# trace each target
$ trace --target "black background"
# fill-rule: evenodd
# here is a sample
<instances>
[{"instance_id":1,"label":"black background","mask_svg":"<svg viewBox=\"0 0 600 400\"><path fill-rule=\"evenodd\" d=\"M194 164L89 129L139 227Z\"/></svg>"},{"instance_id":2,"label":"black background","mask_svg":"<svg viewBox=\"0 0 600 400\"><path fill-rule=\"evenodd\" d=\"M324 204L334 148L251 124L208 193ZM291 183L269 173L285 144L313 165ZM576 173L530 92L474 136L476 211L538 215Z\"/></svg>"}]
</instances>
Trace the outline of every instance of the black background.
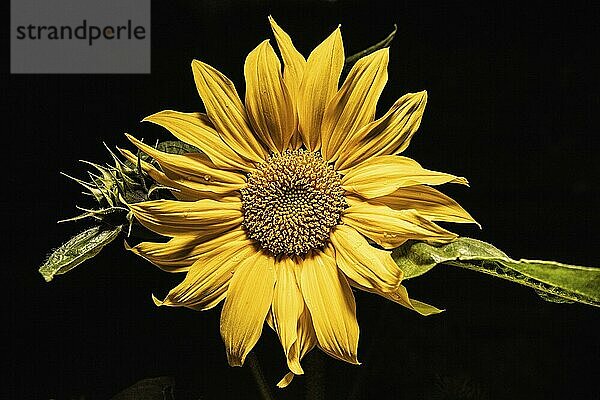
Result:
<instances>
[{"instance_id":1,"label":"black background","mask_svg":"<svg viewBox=\"0 0 600 400\"><path fill-rule=\"evenodd\" d=\"M123 131L149 140L169 138L164 130L137 122L147 115L167 108L185 111L202 110L189 67L192 58L202 59L228 75L243 94L243 62L246 54L271 33L266 16L270 14L290 33L298 49L306 55L340 23L348 56L384 37L397 22L399 30L391 48L389 79L378 109L380 114L404 93L428 89L429 101L421 128L407 153L427 167L468 177L472 188L450 187L443 188L470 211L484 228L454 226L456 232L491 242L515 257L551 259L574 264L598 266L599 215L598 158L599 102L597 48L599 7L577 3L534 2L524 6L426 2L337 1L196 1L152 2L152 75L8 75L8 57L4 61L3 96L7 101L2 161L3 285L4 372L3 399L106 399L139 379L164 375L175 376L179 399L258 398L249 369L228 367L218 328L219 310L200 313L181 309L155 308L149 294L163 295L182 278L166 274L124 250L119 240L91 261L47 284L36 271L47 252L84 227L55 221L75 215L74 202L81 202L80 187L59 175L59 171L83 177L85 166L76 160L109 161L101 143L128 147ZM327 399L346 398L352 390L361 398L436 399L451 391L434 384L445 378L446 386L467 384L489 399L599 399L598 310L590 306L545 303L527 288L465 270L443 266L407 284L412 296L446 309L444 314L425 318L371 295L356 293L361 334L358 367L326 359ZM275 335L266 328L256 350L269 381L273 386L285 372L284 358ZM277 398L301 399L306 380L300 377L287 390L275 392Z\"/></svg>"}]
</instances>

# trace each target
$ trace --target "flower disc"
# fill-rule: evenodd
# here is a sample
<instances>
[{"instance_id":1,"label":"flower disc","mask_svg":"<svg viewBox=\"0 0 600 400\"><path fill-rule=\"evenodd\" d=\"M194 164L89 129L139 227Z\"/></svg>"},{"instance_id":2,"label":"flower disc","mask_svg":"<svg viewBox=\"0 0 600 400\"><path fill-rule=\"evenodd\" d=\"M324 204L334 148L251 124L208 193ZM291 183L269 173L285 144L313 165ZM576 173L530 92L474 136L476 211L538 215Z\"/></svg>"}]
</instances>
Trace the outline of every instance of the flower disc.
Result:
<instances>
[{"instance_id":1,"label":"flower disc","mask_svg":"<svg viewBox=\"0 0 600 400\"><path fill-rule=\"evenodd\" d=\"M243 225L251 238L259 242L262 247L274 254L303 255L313 249L321 248L327 243L331 229L339 223L341 214L346 205L344 198L339 175L322 158L319 154L303 150L288 150L279 155L273 155L249 176L247 187L241 189L244 212L244 220Z\"/></svg>"}]
</instances>

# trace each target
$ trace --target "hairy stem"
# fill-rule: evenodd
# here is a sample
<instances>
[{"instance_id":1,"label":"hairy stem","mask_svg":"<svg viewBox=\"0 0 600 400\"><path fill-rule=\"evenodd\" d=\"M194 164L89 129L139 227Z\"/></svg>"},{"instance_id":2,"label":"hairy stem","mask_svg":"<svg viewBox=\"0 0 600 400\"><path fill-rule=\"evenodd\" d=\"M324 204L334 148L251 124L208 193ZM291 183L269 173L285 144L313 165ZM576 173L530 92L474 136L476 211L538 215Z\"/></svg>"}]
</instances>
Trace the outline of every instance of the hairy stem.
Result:
<instances>
[{"instance_id":1,"label":"hairy stem","mask_svg":"<svg viewBox=\"0 0 600 400\"><path fill-rule=\"evenodd\" d=\"M262 371L258 358L254 352L250 352L246 359L247 364L250 368L254 379L263 400L272 400L274 399L271 391Z\"/></svg>"}]
</instances>

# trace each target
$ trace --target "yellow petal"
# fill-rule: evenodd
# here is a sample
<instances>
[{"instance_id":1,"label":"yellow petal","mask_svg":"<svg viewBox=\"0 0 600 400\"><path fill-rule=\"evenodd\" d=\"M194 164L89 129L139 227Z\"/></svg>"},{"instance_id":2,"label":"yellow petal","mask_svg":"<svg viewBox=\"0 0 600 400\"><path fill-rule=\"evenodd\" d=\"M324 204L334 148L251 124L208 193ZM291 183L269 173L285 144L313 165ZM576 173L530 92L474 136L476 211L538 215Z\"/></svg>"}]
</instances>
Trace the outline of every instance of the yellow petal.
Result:
<instances>
[{"instance_id":1,"label":"yellow petal","mask_svg":"<svg viewBox=\"0 0 600 400\"><path fill-rule=\"evenodd\" d=\"M277 384L276 386L280 388L284 388L288 386L292 381L294 377L294 373L290 372L288 372Z\"/></svg>"},{"instance_id":2,"label":"yellow petal","mask_svg":"<svg viewBox=\"0 0 600 400\"><path fill-rule=\"evenodd\" d=\"M297 125L296 115L290 94L283 82L280 62L269 42L265 40L247 56L244 68L244 72L246 80L246 107L250 121L256 132L263 142L274 152L282 152L288 145Z\"/></svg>"},{"instance_id":3,"label":"yellow petal","mask_svg":"<svg viewBox=\"0 0 600 400\"><path fill-rule=\"evenodd\" d=\"M344 64L344 50L339 26L328 38L313 50L308 59L299 91L297 102L300 134L306 147L313 152L321 147L321 127L326 107L337 91L339 78Z\"/></svg>"},{"instance_id":4,"label":"yellow petal","mask_svg":"<svg viewBox=\"0 0 600 400\"><path fill-rule=\"evenodd\" d=\"M381 93L387 81L387 68L389 57L389 48L384 48L360 59L352 68L343 85L328 105L324 115L321 131L323 157L327 160L332 161L336 159L344 148L348 138L353 136L361 128L373 121L378 100Z\"/></svg>"},{"instance_id":5,"label":"yellow petal","mask_svg":"<svg viewBox=\"0 0 600 400\"><path fill-rule=\"evenodd\" d=\"M439 191L431 187L423 185L414 185L416 186L403 187L388 195L367 200L369 203L374 204L385 205L395 210L414 209L422 216L433 221L440 221L460 223L477 223L468 212L463 209L457 202Z\"/></svg>"},{"instance_id":6,"label":"yellow petal","mask_svg":"<svg viewBox=\"0 0 600 400\"><path fill-rule=\"evenodd\" d=\"M399 154L407 148L412 137L419 127L427 100L427 91L415 93L410 93L402 97L394 103L388 112L382 117L375 121L371 122L354 133L349 139L346 146L341 149L340 157L335 162L336 169L342 171L359 164L369 158L381 155L392 155Z\"/></svg>"},{"instance_id":7,"label":"yellow petal","mask_svg":"<svg viewBox=\"0 0 600 400\"><path fill-rule=\"evenodd\" d=\"M221 315L221 333L226 349L229 365L234 366L241 366L245 359L260 337L266 316L271 306L276 278L274 268L274 259L270 256L260 252L242 261L237 268L231 280Z\"/></svg>"},{"instance_id":8,"label":"yellow petal","mask_svg":"<svg viewBox=\"0 0 600 400\"><path fill-rule=\"evenodd\" d=\"M130 209L138 221L147 228L157 233L168 236L189 236L191 232L203 239L220 232L224 232L241 224L242 220L242 206L240 198L227 198L220 201L205 199L192 202L188 202L169 200L156 200L129 204Z\"/></svg>"},{"instance_id":9,"label":"yellow petal","mask_svg":"<svg viewBox=\"0 0 600 400\"><path fill-rule=\"evenodd\" d=\"M381 295L395 302L424 316L427 316L440 313L444 311L428 304L414 299L410 299L407 290L402 284L395 292L387 293L381 293Z\"/></svg>"},{"instance_id":10,"label":"yellow petal","mask_svg":"<svg viewBox=\"0 0 600 400\"><path fill-rule=\"evenodd\" d=\"M317 339L310 313L307 307L305 307L298 321L298 327L297 340L291 351L295 351L300 361L301 359L317 345Z\"/></svg>"},{"instance_id":11,"label":"yellow petal","mask_svg":"<svg viewBox=\"0 0 600 400\"><path fill-rule=\"evenodd\" d=\"M299 358L297 352L293 352L294 357L290 357L290 350L297 340L298 322L300 316L304 309L304 302L296 280L296 264L294 260L289 257L284 257L276 264L277 276L272 307L273 321L283 347L287 359L290 370L296 374L302 374L303 372L299 362Z\"/></svg>"},{"instance_id":12,"label":"yellow petal","mask_svg":"<svg viewBox=\"0 0 600 400\"><path fill-rule=\"evenodd\" d=\"M186 113L169 110L165 110L149 116L142 120L151 122L161 126L168 130L179 139L198 148L209 157L216 167L223 169L244 170L242 171L250 172L254 169L251 164L240 156L227 145L221 138L206 115L201 113Z\"/></svg>"},{"instance_id":13,"label":"yellow petal","mask_svg":"<svg viewBox=\"0 0 600 400\"><path fill-rule=\"evenodd\" d=\"M228 232L222 233L217 233L207 238L195 236L177 236L164 243L158 242L142 242L132 247L126 245L126 248L135 254L144 258L160 268L168 272L186 272L192 264L204 254L231 241L238 241L247 239L245 231L239 227Z\"/></svg>"},{"instance_id":14,"label":"yellow petal","mask_svg":"<svg viewBox=\"0 0 600 400\"><path fill-rule=\"evenodd\" d=\"M302 79L304 71L306 65L306 61L302 55L296 50L289 35L277 24L271 16L268 17L279 48L284 64L283 80L288 89L293 100L297 98L298 92Z\"/></svg>"},{"instance_id":15,"label":"yellow petal","mask_svg":"<svg viewBox=\"0 0 600 400\"><path fill-rule=\"evenodd\" d=\"M191 267L183 281L169 292L163 301L155 300L156 304L160 306L187 307L200 311L212 308L225 298L231 279L241 262L256 253L248 239L239 239L229 241L207 252L197 259Z\"/></svg>"},{"instance_id":16,"label":"yellow petal","mask_svg":"<svg viewBox=\"0 0 600 400\"><path fill-rule=\"evenodd\" d=\"M296 150L301 148L303 144L301 135L300 134L298 130L295 130L297 131L293 134L291 139L290 142L289 148Z\"/></svg>"},{"instance_id":17,"label":"yellow petal","mask_svg":"<svg viewBox=\"0 0 600 400\"><path fill-rule=\"evenodd\" d=\"M207 114L219 134L226 143L240 155L249 160L260 163L266 158L268 154L256 138L251 130L245 110L233 83L225 76L213 67L199 61L195 60L191 63L197 89L206 109Z\"/></svg>"},{"instance_id":18,"label":"yellow petal","mask_svg":"<svg viewBox=\"0 0 600 400\"><path fill-rule=\"evenodd\" d=\"M210 161L203 159L203 155L190 153L181 155L175 154L171 154L159 151L151 146L149 146L129 135L126 135L129 140L141 150L156 160L162 167L175 173L183 179L178 182L193 189L221 194L237 190L245 185L245 179L243 175L230 171L220 170L210 165Z\"/></svg>"},{"instance_id":19,"label":"yellow petal","mask_svg":"<svg viewBox=\"0 0 600 400\"><path fill-rule=\"evenodd\" d=\"M395 290L400 284L402 277L402 272L392 258L390 252L377 249L369 245L365 238L353 228L345 225L337 225L331 234L330 238L335 250L336 261L337 265L347 277L359 283L364 286L377 289L386 292Z\"/></svg>"},{"instance_id":20,"label":"yellow petal","mask_svg":"<svg viewBox=\"0 0 600 400\"><path fill-rule=\"evenodd\" d=\"M345 276L338 271L334 258L323 252L306 256L302 266L301 281L301 289L307 308L309 309L320 348L331 356L353 364L358 364L357 355L357 350L359 334L359 329L356 317L356 307L354 297Z\"/></svg>"},{"instance_id":21,"label":"yellow petal","mask_svg":"<svg viewBox=\"0 0 600 400\"><path fill-rule=\"evenodd\" d=\"M355 287L361 290L377 294L387 299L395 302L424 316L427 316L440 313L444 311L426 303L409 298L408 293L405 287L401 284L394 292L382 292L378 290L365 287L353 281L350 281L351 286Z\"/></svg>"},{"instance_id":22,"label":"yellow petal","mask_svg":"<svg viewBox=\"0 0 600 400\"><path fill-rule=\"evenodd\" d=\"M141 169L145 172L155 181L159 184L167 188L171 189L171 191L178 200L191 201L207 198L217 199L223 197L212 192L193 189L185 185L181 179L177 180L171 179L164 173L155 168L152 164L142 160L128 150L118 148L125 158L135 165L140 164Z\"/></svg>"},{"instance_id":23,"label":"yellow petal","mask_svg":"<svg viewBox=\"0 0 600 400\"><path fill-rule=\"evenodd\" d=\"M307 308L305 307L298 321L298 327L297 338L288 355L288 365L290 359L297 359L299 364L303 357L315 347L317 343L317 340L310 314ZM283 388L290 384L294 376L294 372L290 372L284 376L277 385L278 387Z\"/></svg>"},{"instance_id":24,"label":"yellow petal","mask_svg":"<svg viewBox=\"0 0 600 400\"><path fill-rule=\"evenodd\" d=\"M447 183L456 183L468 185L468 181L464 178L445 173L428 170L423 168L415 161L406 157L389 155L374 157L350 169L342 179L342 187L346 190L360 195L366 198L373 198L387 195L394 192L399 188L422 184L435 185Z\"/></svg>"},{"instance_id":25,"label":"yellow petal","mask_svg":"<svg viewBox=\"0 0 600 400\"><path fill-rule=\"evenodd\" d=\"M272 309L270 309L266 317L266 322L271 329L276 332L277 330L275 326L273 314Z\"/></svg>"},{"instance_id":26,"label":"yellow petal","mask_svg":"<svg viewBox=\"0 0 600 400\"><path fill-rule=\"evenodd\" d=\"M173 273L186 272L198 257L199 253L189 258L188 256L198 244L199 239L194 236L181 236L172 238L167 242L142 242L132 247L125 241L125 248L155 265L164 271Z\"/></svg>"},{"instance_id":27,"label":"yellow petal","mask_svg":"<svg viewBox=\"0 0 600 400\"><path fill-rule=\"evenodd\" d=\"M306 60L295 48L290 37L274 20L270 15L269 20L277 42L284 64L283 77L283 81L288 90L293 106L294 112L297 118L298 113L297 108L298 108L299 90L306 65ZM297 120L296 123L296 128L290 140L289 148L296 149L302 147L302 138L298 130Z\"/></svg>"},{"instance_id":28,"label":"yellow petal","mask_svg":"<svg viewBox=\"0 0 600 400\"><path fill-rule=\"evenodd\" d=\"M424 240L442 243L446 243L456 239L457 235L444 229L421 216L414 210L394 210L386 206L369 204L362 202L352 205L344 211L342 221L386 249L396 248L409 239Z\"/></svg>"}]
</instances>

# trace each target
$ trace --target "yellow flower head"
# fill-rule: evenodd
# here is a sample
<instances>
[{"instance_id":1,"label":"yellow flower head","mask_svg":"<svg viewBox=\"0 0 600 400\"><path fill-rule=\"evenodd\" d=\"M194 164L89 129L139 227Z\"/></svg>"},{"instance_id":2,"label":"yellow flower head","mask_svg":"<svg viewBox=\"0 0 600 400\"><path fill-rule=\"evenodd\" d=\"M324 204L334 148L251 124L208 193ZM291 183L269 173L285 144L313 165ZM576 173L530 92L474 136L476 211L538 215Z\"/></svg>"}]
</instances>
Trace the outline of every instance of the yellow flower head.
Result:
<instances>
[{"instance_id":1,"label":"yellow flower head","mask_svg":"<svg viewBox=\"0 0 600 400\"><path fill-rule=\"evenodd\" d=\"M378 294L424 314L439 312L436 308L410 299L401 283L403 275L388 251L411 239L445 243L457 237L432 221L474 222L470 215L453 200L429 186L452 182L466 184L464 178L425 169L412 159L397 155L406 149L421 120L427 98L426 91L404 95L380 119L375 119L376 104L387 79L388 49L381 49L357 61L339 89L338 84L345 58L339 27L305 59L294 47L289 36L270 18L284 67L267 39L248 54L244 68L246 83L245 103L240 98L232 82L213 67L196 60L191 63L196 85L207 114L163 111L144 119L167 128L175 137L200 149L203 153L167 154L128 136L132 143L159 163L161 169L142 161L142 168L157 182L172 189L177 200L148 201L129 205L134 215L148 229L171 238L167 243L142 242L130 249L168 272L187 272L184 280L156 304L206 310L224 301L221 316L221 331L230 365L240 365L259 339L265 321L278 333L290 371L278 385L286 386L295 374L303 374L300 359L315 346L335 358L357 364L358 325L352 287ZM123 155L137 162L133 153L123 150Z\"/></svg>"}]
</instances>

